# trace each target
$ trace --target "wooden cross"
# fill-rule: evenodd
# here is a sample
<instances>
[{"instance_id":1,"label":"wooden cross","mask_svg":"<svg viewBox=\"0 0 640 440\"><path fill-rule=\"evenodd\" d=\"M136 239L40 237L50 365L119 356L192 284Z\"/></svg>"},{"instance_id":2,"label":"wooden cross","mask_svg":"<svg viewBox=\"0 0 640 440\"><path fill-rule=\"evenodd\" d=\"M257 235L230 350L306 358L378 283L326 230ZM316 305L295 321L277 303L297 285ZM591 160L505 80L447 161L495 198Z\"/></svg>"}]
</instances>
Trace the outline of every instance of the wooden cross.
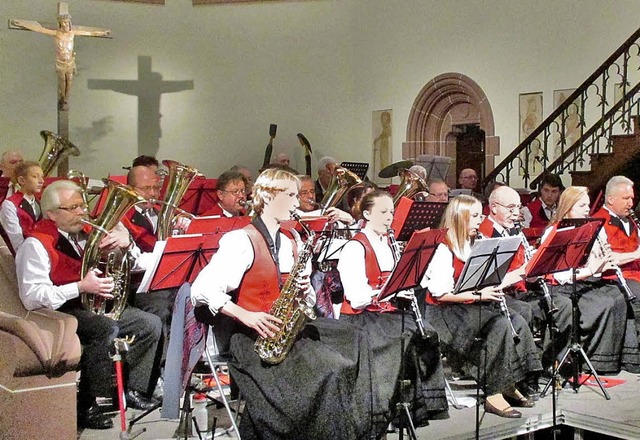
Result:
<instances>
[{"instance_id":1,"label":"wooden cross","mask_svg":"<svg viewBox=\"0 0 640 440\"><path fill-rule=\"evenodd\" d=\"M74 36L82 36L111 38L111 30L81 26L72 25L67 2L58 2L58 9L57 26L52 26L33 21L9 19L9 29L26 30L54 37L56 60L56 71L58 82L58 134L63 137L68 138L69 134L68 114L69 106L69 93L76 70L74 46ZM59 168L58 173L65 172L64 168L68 168L68 161L64 159Z\"/></svg>"}]
</instances>

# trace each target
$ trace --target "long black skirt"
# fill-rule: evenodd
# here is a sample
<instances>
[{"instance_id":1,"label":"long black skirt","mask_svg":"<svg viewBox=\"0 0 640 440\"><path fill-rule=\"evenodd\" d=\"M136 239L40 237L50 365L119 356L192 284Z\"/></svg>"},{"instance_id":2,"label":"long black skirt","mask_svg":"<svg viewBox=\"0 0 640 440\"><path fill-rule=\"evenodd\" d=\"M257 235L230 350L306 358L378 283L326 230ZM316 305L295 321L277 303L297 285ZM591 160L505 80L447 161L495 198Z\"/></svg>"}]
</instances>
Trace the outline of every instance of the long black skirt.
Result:
<instances>
[{"instance_id":1,"label":"long black skirt","mask_svg":"<svg viewBox=\"0 0 640 440\"><path fill-rule=\"evenodd\" d=\"M367 338L373 381L373 391L372 422L378 435L384 432L390 420L398 420L397 403L407 400L410 405L412 420L416 426L423 426L431 419L442 419L448 417L448 405L445 392L444 375L440 355L439 342L437 333L428 323L423 321L426 336L424 340L417 332L412 313L405 313L405 334L402 333L402 313L374 313L365 311L356 315L341 315L339 320L350 322L360 327ZM403 357L405 361L404 378L410 380L410 385L403 390L399 385L403 373L401 370ZM401 350L403 336L405 340L404 354Z\"/></svg>"},{"instance_id":2,"label":"long black skirt","mask_svg":"<svg viewBox=\"0 0 640 440\"><path fill-rule=\"evenodd\" d=\"M425 318L439 333L442 351L458 363L454 366L475 377L487 396L506 391L511 386L527 378L531 374L542 370L539 354L526 320L514 311L511 311L512 323L518 335L517 341L513 334L507 318L501 313L499 305L494 302L480 302L469 304L457 304L427 305L425 312Z\"/></svg>"},{"instance_id":3,"label":"long black skirt","mask_svg":"<svg viewBox=\"0 0 640 440\"><path fill-rule=\"evenodd\" d=\"M248 332L235 332L231 338L231 352L234 360L230 363L231 375L236 382L246 403L239 429L243 439L331 439L370 439L373 434L370 415L372 403L371 390L372 382L366 340L358 328L347 323L331 319L318 318L305 326L288 355L279 365L268 365L261 360L254 350L255 336Z\"/></svg>"}]
</instances>

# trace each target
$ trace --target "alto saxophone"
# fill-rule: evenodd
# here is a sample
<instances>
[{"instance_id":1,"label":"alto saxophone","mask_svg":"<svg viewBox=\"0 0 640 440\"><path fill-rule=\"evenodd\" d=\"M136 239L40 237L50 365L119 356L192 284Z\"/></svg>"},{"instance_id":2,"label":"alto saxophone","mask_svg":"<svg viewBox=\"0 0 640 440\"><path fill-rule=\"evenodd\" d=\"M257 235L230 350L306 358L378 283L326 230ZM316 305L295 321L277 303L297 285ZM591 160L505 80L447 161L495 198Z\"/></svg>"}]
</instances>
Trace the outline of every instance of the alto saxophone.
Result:
<instances>
[{"instance_id":1,"label":"alto saxophone","mask_svg":"<svg viewBox=\"0 0 640 440\"><path fill-rule=\"evenodd\" d=\"M303 273L312 254L315 233L306 227L297 214L292 213L293 218L298 221L307 234L307 238L302 247L285 283L281 289L279 296L273 304L269 313L273 316L280 319L282 323L278 331L271 337L258 336L254 347L260 358L268 364L277 364L283 361L290 351L297 336L305 325L307 320L314 320L316 316L312 306L308 304L304 298L302 289L298 282L298 277Z\"/></svg>"}]
</instances>

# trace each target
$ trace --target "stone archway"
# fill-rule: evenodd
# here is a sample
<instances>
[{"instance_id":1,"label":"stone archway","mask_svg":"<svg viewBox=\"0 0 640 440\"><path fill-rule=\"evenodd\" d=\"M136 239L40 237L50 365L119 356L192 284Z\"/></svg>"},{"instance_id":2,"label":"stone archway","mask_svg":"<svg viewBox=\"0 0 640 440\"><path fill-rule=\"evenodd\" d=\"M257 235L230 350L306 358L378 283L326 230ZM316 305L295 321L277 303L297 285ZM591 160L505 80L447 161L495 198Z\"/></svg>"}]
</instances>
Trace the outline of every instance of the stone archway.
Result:
<instances>
[{"instance_id":1,"label":"stone archway","mask_svg":"<svg viewBox=\"0 0 640 440\"><path fill-rule=\"evenodd\" d=\"M495 136L495 131L493 115L488 99L479 85L470 78L462 74L456 73L446 73L438 76L428 82L419 93L414 102L409 117L406 133L406 140L403 144L402 155L403 159L415 160L419 155L427 154L450 157L455 161L456 155L456 145L454 133L457 126L470 125L478 125L485 134L486 173L490 171L495 167L495 157L500 154L500 146L499 137Z\"/></svg>"}]
</instances>

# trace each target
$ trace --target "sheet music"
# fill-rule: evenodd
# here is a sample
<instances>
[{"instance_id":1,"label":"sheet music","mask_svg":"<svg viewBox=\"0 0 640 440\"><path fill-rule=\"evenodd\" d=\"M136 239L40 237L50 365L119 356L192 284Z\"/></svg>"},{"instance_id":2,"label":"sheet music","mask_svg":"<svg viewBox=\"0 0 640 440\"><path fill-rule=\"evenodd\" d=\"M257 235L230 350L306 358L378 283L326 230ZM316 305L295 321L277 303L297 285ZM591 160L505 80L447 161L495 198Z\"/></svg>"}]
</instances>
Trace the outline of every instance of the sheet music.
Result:
<instances>
[{"instance_id":1,"label":"sheet music","mask_svg":"<svg viewBox=\"0 0 640 440\"><path fill-rule=\"evenodd\" d=\"M145 272L141 283L138 288L137 293L147 292L150 286L150 284L155 274L164 251L167 241L162 239L162 241L158 240L156 243L149 259L151 261L150 265Z\"/></svg>"},{"instance_id":2,"label":"sheet music","mask_svg":"<svg viewBox=\"0 0 640 440\"><path fill-rule=\"evenodd\" d=\"M318 255L317 260L319 263L325 261L338 260L340 257L341 250L348 241L347 239L337 238L331 238L328 246L323 245L322 249Z\"/></svg>"}]
</instances>

